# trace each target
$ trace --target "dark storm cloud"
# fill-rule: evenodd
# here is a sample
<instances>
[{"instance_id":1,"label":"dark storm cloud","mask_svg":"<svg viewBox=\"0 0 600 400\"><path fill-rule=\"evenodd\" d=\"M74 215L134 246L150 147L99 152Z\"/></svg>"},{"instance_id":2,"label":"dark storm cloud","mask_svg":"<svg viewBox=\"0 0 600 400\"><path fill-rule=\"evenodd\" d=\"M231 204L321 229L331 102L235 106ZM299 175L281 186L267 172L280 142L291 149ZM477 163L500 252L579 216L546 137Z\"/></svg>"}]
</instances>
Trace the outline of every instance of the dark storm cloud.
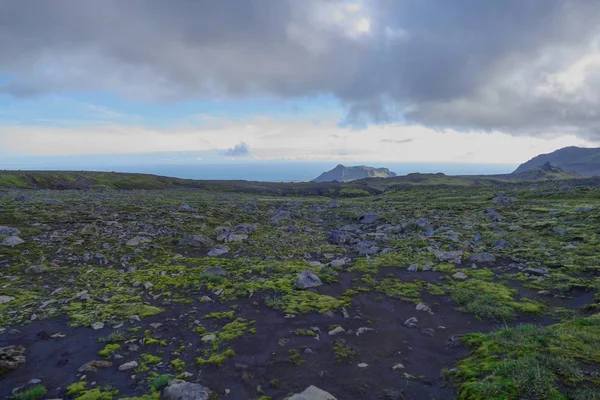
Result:
<instances>
[{"instance_id":1,"label":"dark storm cloud","mask_svg":"<svg viewBox=\"0 0 600 400\"><path fill-rule=\"evenodd\" d=\"M562 85L554 76L590 52L600 35L600 2L593 0L372 0L363 2L363 10L350 14L343 10L348 3L340 0L317 1L273 0L238 1L87 0L5 0L0 3L0 72L11 78L0 90L19 97L73 90L104 90L135 99L163 102L212 97L239 98L265 94L283 98L303 97L320 94L332 95L341 100L349 112L343 123L355 126L398 120L444 128L469 129L499 129L516 134L541 134L568 132L600 139L600 82L598 65L587 67L584 80L575 88ZM354 28L353 18L370 18L370 32L360 35ZM335 22L332 16L342 9L347 22Z\"/></svg>"}]
</instances>

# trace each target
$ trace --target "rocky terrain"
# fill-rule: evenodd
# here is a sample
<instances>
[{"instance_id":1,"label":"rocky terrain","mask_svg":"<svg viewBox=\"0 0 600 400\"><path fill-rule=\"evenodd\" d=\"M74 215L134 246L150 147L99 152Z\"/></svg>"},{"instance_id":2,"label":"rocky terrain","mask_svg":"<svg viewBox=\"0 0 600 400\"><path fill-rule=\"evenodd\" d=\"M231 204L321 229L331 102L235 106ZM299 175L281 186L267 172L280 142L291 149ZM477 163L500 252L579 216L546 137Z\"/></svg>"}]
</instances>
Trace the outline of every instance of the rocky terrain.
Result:
<instances>
[{"instance_id":1,"label":"rocky terrain","mask_svg":"<svg viewBox=\"0 0 600 400\"><path fill-rule=\"evenodd\" d=\"M0 174L0 242L0 396L18 399L272 399L600 399L600 186L595 179L512 181L499 178L466 178L419 174L343 185L297 184L206 183L128 175L42 174ZM22 187L65 188L65 183L83 190L30 190Z\"/></svg>"},{"instance_id":2,"label":"rocky terrain","mask_svg":"<svg viewBox=\"0 0 600 400\"><path fill-rule=\"evenodd\" d=\"M386 168L377 168L363 165L359 166L345 166L340 164L331 170L323 173L318 177L313 180L313 182L331 182L335 181L340 182L348 182L360 179L371 178L375 177L384 178L394 177L397 175Z\"/></svg>"}]
</instances>

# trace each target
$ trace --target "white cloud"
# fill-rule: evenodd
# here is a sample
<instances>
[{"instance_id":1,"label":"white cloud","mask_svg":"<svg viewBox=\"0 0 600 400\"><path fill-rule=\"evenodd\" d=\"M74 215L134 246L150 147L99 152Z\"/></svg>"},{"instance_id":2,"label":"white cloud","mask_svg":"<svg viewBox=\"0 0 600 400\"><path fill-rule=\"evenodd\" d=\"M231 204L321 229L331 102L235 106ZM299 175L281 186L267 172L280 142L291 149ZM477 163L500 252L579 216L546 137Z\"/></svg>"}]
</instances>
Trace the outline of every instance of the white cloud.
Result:
<instances>
[{"instance_id":1,"label":"white cloud","mask_svg":"<svg viewBox=\"0 0 600 400\"><path fill-rule=\"evenodd\" d=\"M551 138L517 137L505 133L461 132L450 130L441 131L420 126L393 124L369 127L359 131L340 127L332 120L315 125L305 119L277 119L265 117L256 117L246 121L219 120L207 126L179 126L166 129L155 129L112 124L82 128L68 127L8 126L0 127L0 146L5 154L38 156L196 151L219 152L223 154L242 143L252 150L252 156L257 159L268 160L280 159L396 162L449 162L488 163L521 163L538 154L552 151L569 145L594 146L592 142L568 134L555 136Z\"/></svg>"}]
</instances>

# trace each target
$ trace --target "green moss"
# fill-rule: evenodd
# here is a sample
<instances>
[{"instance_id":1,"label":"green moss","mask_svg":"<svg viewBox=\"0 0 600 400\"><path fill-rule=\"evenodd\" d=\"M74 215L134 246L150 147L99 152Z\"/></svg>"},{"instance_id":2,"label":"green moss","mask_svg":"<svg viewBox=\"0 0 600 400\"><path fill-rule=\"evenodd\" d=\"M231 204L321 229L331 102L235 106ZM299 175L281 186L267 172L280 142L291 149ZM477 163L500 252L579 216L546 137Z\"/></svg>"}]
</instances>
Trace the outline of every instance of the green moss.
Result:
<instances>
[{"instance_id":1,"label":"green moss","mask_svg":"<svg viewBox=\"0 0 600 400\"><path fill-rule=\"evenodd\" d=\"M233 319L234 315L234 311L229 311L227 312L216 312L210 313L205 315L204 318L209 319Z\"/></svg>"},{"instance_id":2,"label":"green moss","mask_svg":"<svg viewBox=\"0 0 600 400\"><path fill-rule=\"evenodd\" d=\"M171 375L165 374L167 375L159 375L155 377L150 381L149 385L152 391L157 392L159 392L167 386L168 384L174 377Z\"/></svg>"},{"instance_id":3,"label":"green moss","mask_svg":"<svg viewBox=\"0 0 600 400\"><path fill-rule=\"evenodd\" d=\"M229 358L235 356L234 350L230 348L220 353L212 354L207 358L200 357L196 359L197 365L200 366L211 365L222 366L225 361Z\"/></svg>"},{"instance_id":4,"label":"green moss","mask_svg":"<svg viewBox=\"0 0 600 400\"><path fill-rule=\"evenodd\" d=\"M75 400L111 400L118 395L119 391L115 389L109 388L102 389L98 387L93 389L85 391L78 396Z\"/></svg>"},{"instance_id":5,"label":"green moss","mask_svg":"<svg viewBox=\"0 0 600 400\"><path fill-rule=\"evenodd\" d=\"M43 398L47 391L47 389L42 385L37 384L26 389L21 391L17 391L13 396L13 400L35 400Z\"/></svg>"},{"instance_id":6,"label":"green moss","mask_svg":"<svg viewBox=\"0 0 600 400\"><path fill-rule=\"evenodd\" d=\"M170 364L173 369L180 372L185 370L186 363L183 360L179 359L175 359L170 361Z\"/></svg>"},{"instance_id":7,"label":"green moss","mask_svg":"<svg viewBox=\"0 0 600 400\"><path fill-rule=\"evenodd\" d=\"M308 336L313 337L317 336L317 333L311 329L297 329L294 331L294 335L297 336Z\"/></svg>"},{"instance_id":8,"label":"green moss","mask_svg":"<svg viewBox=\"0 0 600 400\"><path fill-rule=\"evenodd\" d=\"M289 362L297 366L303 364L304 364L305 361L301 356L298 350L294 349L292 349L288 351L288 362Z\"/></svg>"},{"instance_id":9,"label":"green moss","mask_svg":"<svg viewBox=\"0 0 600 400\"><path fill-rule=\"evenodd\" d=\"M335 342L333 347L335 362L340 364L343 363L349 363L353 360L358 356L358 352L354 349L346 344L346 341L342 339L335 340Z\"/></svg>"},{"instance_id":10,"label":"green moss","mask_svg":"<svg viewBox=\"0 0 600 400\"><path fill-rule=\"evenodd\" d=\"M152 334L151 330L145 330L144 335L144 340L143 338L144 345L150 346L151 345L155 345L166 346L167 344L165 340L161 340L159 339L153 338L151 334Z\"/></svg>"},{"instance_id":11,"label":"green moss","mask_svg":"<svg viewBox=\"0 0 600 400\"><path fill-rule=\"evenodd\" d=\"M467 334L462 339L474 351L470 357L458 363L458 369L452 374L459 385L459 399L515 399L528 398L561 399L574 398L582 388L600 386L600 379L585 372L600 367L600 314L546 327L534 325L524 325L502 329L489 334Z\"/></svg>"},{"instance_id":12,"label":"green moss","mask_svg":"<svg viewBox=\"0 0 600 400\"><path fill-rule=\"evenodd\" d=\"M541 311L542 305L536 302L525 299L519 302L514 299L516 291L510 289L499 282L490 282L472 279L468 281L456 283L453 287L450 294L454 302L460 305L459 310L465 312L472 313L477 317L483 319L506 320L513 319L516 315L516 311L536 313Z\"/></svg>"},{"instance_id":13,"label":"green moss","mask_svg":"<svg viewBox=\"0 0 600 400\"><path fill-rule=\"evenodd\" d=\"M99 357L100 356L108 359L112 357L112 355L121 349L121 346L118 344L107 344L104 348L98 352Z\"/></svg>"},{"instance_id":14,"label":"green moss","mask_svg":"<svg viewBox=\"0 0 600 400\"><path fill-rule=\"evenodd\" d=\"M70 384L66 389L66 394L71 397L76 396L84 392L87 385L87 381L81 381Z\"/></svg>"}]
</instances>

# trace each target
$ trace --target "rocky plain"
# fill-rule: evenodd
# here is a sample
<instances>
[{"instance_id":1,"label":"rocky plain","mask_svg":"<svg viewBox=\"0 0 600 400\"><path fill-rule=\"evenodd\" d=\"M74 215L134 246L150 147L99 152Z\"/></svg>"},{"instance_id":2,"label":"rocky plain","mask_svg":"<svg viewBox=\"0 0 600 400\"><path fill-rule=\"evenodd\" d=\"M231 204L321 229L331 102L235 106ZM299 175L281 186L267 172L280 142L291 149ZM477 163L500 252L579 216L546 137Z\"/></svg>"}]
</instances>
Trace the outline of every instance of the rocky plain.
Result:
<instances>
[{"instance_id":1,"label":"rocky plain","mask_svg":"<svg viewBox=\"0 0 600 400\"><path fill-rule=\"evenodd\" d=\"M51 399L307 399L600 399L600 186L597 181L563 181L492 185L416 185L375 192L350 190L327 196L286 192L284 184L278 194L227 189L101 190L0 189L0 396L22 400Z\"/></svg>"}]
</instances>

